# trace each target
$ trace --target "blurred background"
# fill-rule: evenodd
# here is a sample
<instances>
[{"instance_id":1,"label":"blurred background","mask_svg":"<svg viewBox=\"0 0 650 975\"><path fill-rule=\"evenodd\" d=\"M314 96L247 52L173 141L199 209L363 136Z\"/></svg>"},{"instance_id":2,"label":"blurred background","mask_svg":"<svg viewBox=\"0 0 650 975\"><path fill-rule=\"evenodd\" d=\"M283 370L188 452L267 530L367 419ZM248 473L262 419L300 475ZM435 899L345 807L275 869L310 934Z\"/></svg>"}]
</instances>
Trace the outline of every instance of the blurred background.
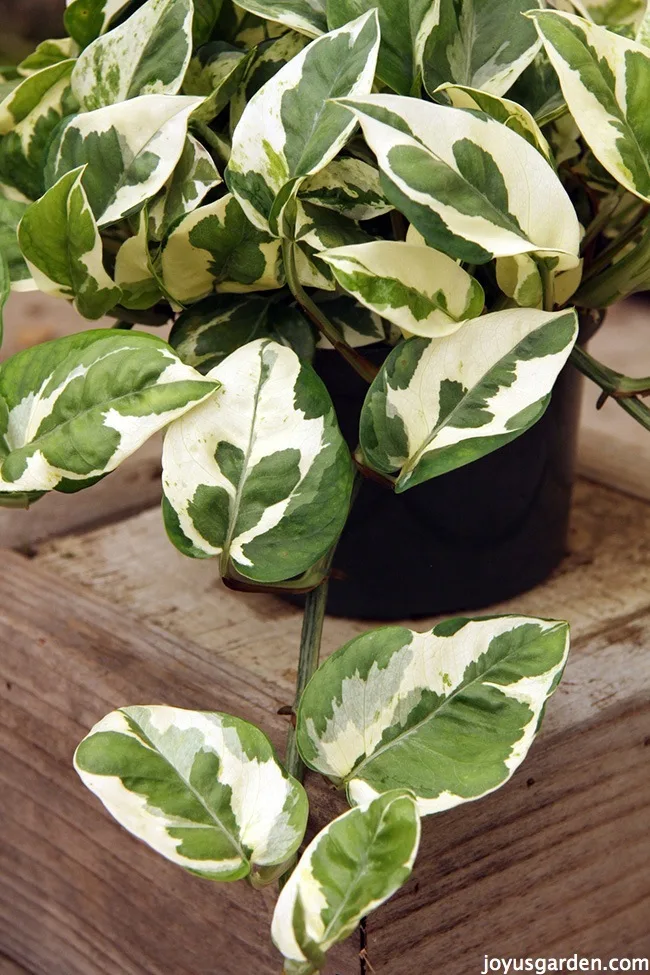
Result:
<instances>
[{"instance_id":1,"label":"blurred background","mask_svg":"<svg viewBox=\"0 0 650 975\"><path fill-rule=\"evenodd\" d=\"M65 6L65 0L0 0L0 62L13 63L21 59L34 47L37 42L45 38L63 36L62 17Z\"/></svg>"}]
</instances>

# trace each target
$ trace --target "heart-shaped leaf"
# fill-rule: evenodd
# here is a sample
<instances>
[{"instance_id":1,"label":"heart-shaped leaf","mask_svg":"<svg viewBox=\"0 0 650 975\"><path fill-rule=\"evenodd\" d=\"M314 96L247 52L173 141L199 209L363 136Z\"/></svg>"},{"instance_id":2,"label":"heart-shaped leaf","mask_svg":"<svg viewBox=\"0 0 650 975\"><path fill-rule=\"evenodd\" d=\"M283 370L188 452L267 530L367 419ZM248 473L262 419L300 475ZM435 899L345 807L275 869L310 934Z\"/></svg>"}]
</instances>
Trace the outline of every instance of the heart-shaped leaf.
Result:
<instances>
[{"instance_id":1,"label":"heart-shaped leaf","mask_svg":"<svg viewBox=\"0 0 650 975\"><path fill-rule=\"evenodd\" d=\"M573 204L554 170L536 149L515 132L486 115L397 96L370 95L365 98L340 100L358 116L368 143L377 156L385 194L433 246L455 258L474 263L485 263L494 257L529 252L555 256L564 268L578 264L580 230Z\"/></svg>"},{"instance_id":2,"label":"heart-shaped leaf","mask_svg":"<svg viewBox=\"0 0 650 975\"><path fill-rule=\"evenodd\" d=\"M381 187L379 171L364 161L350 157L336 159L313 177L308 178L302 185L299 194L299 200L333 210L350 219L357 221L369 220L390 212L393 208L384 197Z\"/></svg>"},{"instance_id":3,"label":"heart-shaped leaf","mask_svg":"<svg viewBox=\"0 0 650 975\"><path fill-rule=\"evenodd\" d=\"M178 94L191 55L193 0L147 0L147 2L122 24L94 41L82 53L76 63L71 79L72 89L83 111L90 111L121 102L139 95L154 94Z\"/></svg>"},{"instance_id":4,"label":"heart-shaped leaf","mask_svg":"<svg viewBox=\"0 0 650 975\"><path fill-rule=\"evenodd\" d=\"M167 429L163 453L164 515L170 538L183 553L196 557L221 556L224 575L231 560L239 574L259 582L286 581L306 571L325 555L338 538L348 514L352 480L350 456L337 425L335 412L326 388L311 367L300 360L291 349L263 338L240 348L207 375L224 386L220 393Z\"/></svg>"},{"instance_id":5,"label":"heart-shaped leaf","mask_svg":"<svg viewBox=\"0 0 650 975\"><path fill-rule=\"evenodd\" d=\"M236 198L229 194L216 202L200 207L185 217L168 238L162 253L162 272L164 285L170 294L181 304L196 301L214 292L239 293L278 289L283 283L280 242L251 223Z\"/></svg>"},{"instance_id":6,"label":"heart-shaped leaf","mask_svg":"<svg viewBox=\"0 0 650 975\"><path fill-rule=\"evenodd\" d=\"M342 247L322 252L319 257L331 267L340 286L353 295L365 306L411 334L430 337L447 335L457 330L464 320L480 315L484 306L484 290L463 268L446 255L431 248L414 246L407 243L391 241L378 241L370 243Z\"/></svg>"},{"instance_id":7,"label":"heart-shaped leaf","mask_svg":"<svg viewBox=\"0 0 650 975\"><path fill-rule=\"evenodd\" d=\"M378 8L381 39L377 69L378 77L397 94L419 96L421 88L421 67L424 48L432 23L436 22L439 15L439 0L328 0L327 13L330 29L339 27L373 8Z\"/></svg>"},{"instance_id":8,"label":"heart-shaped leaf","mask_svg":"<svg viewBox=\"0 0 650 975\"><path fill-rule=\"evenodd\" d=\"M566 362L578 335L577 315L573 310L551 313L530 309L512 309L486 315L469 321L453 334L440 339L413 338L394 349L370 389L362 410L360 438L365 458L376 470L389 474L399 471L396 489L398 493L477 459L516 439L544 414L555 380Z\"/></svg>"},{"instance_id":9,"label":"heart-shaped leaf","mask_svg":"<svg viewBox=\"0 0 650 975\"><path fill-rule=\"evenodd\" d=\"M532 15L549 57L558 75L567 104L576 123L600 163L630 192L650 202L650 126L648 122L647 92L650 87L650 50L644 46L572 14L541 10Z\"/></svg>"},{"instance_id":10,"label":"heart-shaped leaf","mask_svg":"<svg viewBox=\"0 0 650 975\"><path fill-rule=\"evenodd\" d=\"M390 791L364 806L353 809L331 822L309 845L278 899L272 923L272 939L285 957L285 975L308 975L320 971L325 955L330 948L350 935L365 916L389 899L408 879L417 853L420 837L420 821L415 801L411 795L398 791Z\"/></svg>"},{"instance_id":11,"label":"heart-shaped leaf","mask_svg":"<svg viewBox=\"0 0 650 975\"><path fill-rule=\"evenodd\" d=\"M449 82L481 89L496 95L503 95L533 59L540 46L538 38L523 14L533 7L539 7L539 0L499 0L497 7L492 0L436 0L435 16L431 18L430 32L424 45L423 60L423 73L425 85L431 95L440 84Z\"/></svg>"},{"instance_id":12,"label":"heart-shaped leaf","mask_svg":"<svg viewBox=\"0 0 650 975\"><path fill-rule=\"evenodd\" d=\"M102 243L82 182L84 167L80 167L63 176L41 199L31 205L24 213L18 231L19 244L39 290L54 296L71 299L82 316L92 320L99 318L121 301L121 290L104 270Z\"/></svg>"},{"instance_id":13,"label":"heart-shaped leaf","mask_svg":"<svg viewBox=\"0 0 650 975\"><path fill-rule=\"evenodd\" d=\"M424 634L401 627L387 627L368 632L350 642L322 664L303 694L298 715L298 743L302 757L310 767L347 786L349 799L362 804L390 789L408 789L416 795L421 815L436 813L496 790L511 777L524 759L539 728L545 703L560 681L569 650L569 629L567 623L514 616L497 618L446 620Z\"/></svg>"},{"instance_id":14,"label":"heart-shaped leaf","mask_svg":"<svg viewBox=\"0 0 650 975\"><path fill-rule=\"evenodd\" d=\"M176 167L185 144L189 116L201 101L198 97L149 94L139 96L128 101L72 117L60 130L50 152L47 175L50 187L66 173L83 165L87 166L83 180L85 190L99 226L103 227L133 212L160 190Z\"/></svg>"},{"instance_id":15,"label":"heart-shaped leaf","mask_svg":"<svg viewBox=\"0 0 650 975\"><path fill-rule=\"evenodd\" d=\"M214 392L218 385L182 363L164 341L143 333L97 329L51 341L20 352L0 365L0 400L7 404L6 453L0 459L0 500L16 492L42 492L55 488L68 491L79 489L111 471L140 447L149 437Z\"/></svg>"},{"instance_id":16,"label":"heart-shaped leaf","mask_svg":"<svg viewBox=\"0 0 650 975\"><path fill-rule=\"evenodd\" d=\"M60 62L28 76L15 87L0 104L0 180L15 188L28 199L38 199L45 189L43 171L52 137L63 116L76 109L76 102L70 92L70 77L74 64L74 59Z\"/></svg>"},{"instance_id":17,"label":"heart-shaped leaf","mask_svg":"<svg viewBox=\"0 0 650 975\"><path fill-rule=\"evenodd\" d=\"M379 41L377 14L372 12L342 28L317 39L295 57L258 91L248 104L234 133L231 158L226 173L226 180L231 191L237 196L249 219L262 230L278 236L282 234L281 219L283 210L303 179L325 167L345 144L355 125L355 120L349 111L330 100L348 95L369 93L373 82Z\"/></svg>"},{"instance_id":18,"label":"heart-shaped leaf","mask_svg":"<svg viewBox=\"0 0 650 975\"><path fill-rule=\"evenodd\" d=\"M204 878L229 882L249 875L253 869L280 866L292 857L302 841L307 823L308 803L303 787L282 769L266 736L249 722L220 713L190 711L164 706L123 707L102 719L79 745L75 754L75 767L82 780L121 825L167 859Z\"/></svg>"}]
</instances>

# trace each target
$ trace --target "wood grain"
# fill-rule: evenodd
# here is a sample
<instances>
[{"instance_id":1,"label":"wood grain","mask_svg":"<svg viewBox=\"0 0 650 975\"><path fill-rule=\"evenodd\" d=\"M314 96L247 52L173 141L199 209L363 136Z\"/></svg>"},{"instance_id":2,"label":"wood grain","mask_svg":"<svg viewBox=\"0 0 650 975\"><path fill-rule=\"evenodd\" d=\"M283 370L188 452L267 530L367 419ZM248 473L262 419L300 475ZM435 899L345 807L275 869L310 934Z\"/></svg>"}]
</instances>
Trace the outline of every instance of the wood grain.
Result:
<instances>
[{"instance_id":1,"label":"wood grain","mask_svg":"<svg viewBox=\"0 0 650 975\"><path fill-rule=\"evenodd\" d=\"M281 748L287 725L275 712L287 699L287 674L276 679L277 653L295 654L296 611L271 599L240 596L203 584L168 561L176 557L159 533L142 536L146 515L73 541L75 556L62 541L47 546L35 560L4 552L0 576L0 620L5 646L1 667L0 787L0 949L38 975L222 975L279 975L278 959L267 940L272 897L258 898L244 884L220 887L185 875L121 831L78 782L69 762L77 741L101 715L122 703L147 702L226 710L258 722ZM549 706L544 728L524 768L498 794L426 821L418 866L407 888L369 922L370 959L378 975L462 975L482 971L484 955L650 955L647 809L650 802L650 589L650 550L642 537L648 512L645 504L587 484L580 488L578 547L556 580L518 601L518 610L554 612L555 586L574 616L574 648L565 679ZM309 778L314 830L342 808L341 799L316 777ZM349 942L333 960L327 975L357 975L356 945ZM328 647L358 628L354 622L327 621ZM144 614L145 594L159 592L154 610ZM91 580L96 564L105 566L101 579ZM168 617L162 612L168 598L176 608ZM178 633L166 632L173 617Z\"/></svg>"},{"instance_id":2,"label":"wood grain","mask_svg":"<svg viewBox=\"0 0 650 975\"><path fill-rule=\"evenodd\" d=\"M98 593L107 594L137 618L203 646L222 659L230 659L281 687L288 703L295 680L296 656L302 613L275 597L232 593L221 584L215 562L189 560L178 553L166 539L158 510L83 536L59 539L38 548L38 564ZM576 487L568 558L550 580L541 587L494 608L497 612L515 612L569 620L575 637L598 630L605 622L637 612L650 604L650 505L582 480ZM328 654L371 625L363 622L329 619L324 630L323 651ZM418 620L414 627L424 629L434 621Z\"/></svg>"}]
</instances>

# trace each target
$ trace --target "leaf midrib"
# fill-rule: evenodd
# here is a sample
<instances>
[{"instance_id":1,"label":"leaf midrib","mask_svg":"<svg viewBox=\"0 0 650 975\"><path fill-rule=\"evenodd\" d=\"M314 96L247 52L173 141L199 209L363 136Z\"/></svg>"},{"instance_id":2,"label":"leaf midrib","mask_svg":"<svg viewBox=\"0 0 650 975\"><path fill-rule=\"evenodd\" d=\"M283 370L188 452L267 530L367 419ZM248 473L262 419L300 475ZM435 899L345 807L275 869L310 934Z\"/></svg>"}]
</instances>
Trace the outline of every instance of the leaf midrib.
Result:
<instances>
[{"instance_id":1,"label":"leaf midrib","mask_svg":"<svg viewBox=\"0 0 650 975\"><path fill-rule=\"evenodd\" d=\"M501 658L472 680L460 682L442 702L439 706L414 725L402 732L397 736L368 755L345 776L342 781L347 785L352 778L358 778L361 771L378 757L404 741L431 721L435 720L438 715L452 703L460 692L479 683L489 683L489 675L493 669L507 661L512 654L508 653ZM557 624L542 631L542 636L547 636L560 629L563 624ZM499 689L508 687L513 685L499 685ZM535 712L529 707L532 712L532 720L534 720ZM503 690L504 695L508 697L507 691ZM549 673L551 669L543 673Z\"/></svg>"},{"instance_id":2,"label":"leaf midrib","mask_svg":"<svg viewBox=\"0 0 650 975\"><path fill-rule=\"evenodd\" d=\"M250 860L240 843L230 832L212 809L208 806L203 798L185 778L161 750L154 744L136 719L129 714L128 719L137 727L139 735L155 754L159 755L167 765L184 785L230 841L244 862L250 864ZM180 825L176 827L172 826L166 828L185 828ZM215 751L215 753L221 763L221 756ZM197 863L202 861L196 860Z\"/></svg>"}]
</instances>

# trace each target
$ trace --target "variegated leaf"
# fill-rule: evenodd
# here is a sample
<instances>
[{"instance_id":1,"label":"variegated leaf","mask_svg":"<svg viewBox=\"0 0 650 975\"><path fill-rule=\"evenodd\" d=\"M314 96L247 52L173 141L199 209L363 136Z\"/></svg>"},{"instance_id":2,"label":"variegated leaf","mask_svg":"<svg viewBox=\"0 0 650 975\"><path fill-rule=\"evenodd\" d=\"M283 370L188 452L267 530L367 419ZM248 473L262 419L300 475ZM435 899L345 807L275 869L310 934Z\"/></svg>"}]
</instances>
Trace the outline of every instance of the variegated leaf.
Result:
<instances>
[{"instance_id":1,"label":"variegated leaf","mask_svg":"<svg viewBox=\"0 0 650 975\"><path fill-rule=\"evenodd\" d=\"M209 152L192 136L188 135L181 157L172 174L162 189L149 205L149 233L154 240L162 240L184 216L198 206L209 191L221 183L221 177Z\"/></svg>"},{"instance_id":2,"label":"variegated leaf","mask_svg":"<svg viewBox=\"0 0 650 975\"><path fill-rule=\"evenodd\" d=\"M26 203L15 200L6 199L0 196L0 251L6 260L14 290L21 290L31 279L31 274L25 262L19 247L17 236L17 229L20 221L27 207Z\"/></svg>"},{"instance_id":3,"label":"variegated leaf","mask_svg":"<svg viewBox=\"0 0 650 975\"><path fill-rule=\"evenodd\" d=\"M66 0L66 10L64 16L64 22L66 30L77 43L84 47L106 31L110 25L128 6L131 0Z\"/></svg>"},{"instance_id":4,"label":"variegated leaf","mask_svg":"<svg viewBox=\"0 0 650 975\"><path fill-rule=\"evenodd\" d=\"M319 300L319 304L346 344L354 348L361 348L373 344L391 342L393 328L377 314L364 307L351 296L338 294L322 296ZM331 343L321 334L318 343L318 349L332 349ZM396 338L400 338L400 333L396 329Z\"/></svg>"},{"instance_id":5,"label":"variegated leaf","mask_svg":"<svg viewBox=\"0 0 650 975\"><path fill-rule=\"evenodd\" d=\"M327 7L328 22L330 29L339 27L373 8L378 8L381 39L377 68L378 77L397 94L419 96L421 91L421 68L425 43L433 23L437 23L439 0L328 0Z\"/></svg>"},{"instance_id":6,"label":"variegated leaf","mask_svg":"<svg viewBox=\"0 0 650 975\"><path fill-rule=\"evenodd\" d=\"M430 28L423 52L423 78L430 95L443 83L450 82L483 90L496 95L503 95L534 58L540 46L538 38L523 14L532 8L541 6L539 0L499 0L497 7L492 0L436 0L433 15L428 18Z\"/></svg>"},{"instance_id":7,"label":"variegated leaf","mask_svg":"<svg viewBox=\"0 0 650 975\"><path fill-rule=\"evenodd\" d=\"M113 470L153 434L213 393L219 384L183 364L164 341L143 333L98 329L51 341L20 352L0 365L0 398L8 409L5 456L0 459L0 502L18 492L42 492L56 488L67 491L80 489Z\"/></svg>"},{"instance_id":8,"label":"variegated leaf","mask_svg":"<svg viewBox=\"0 0 650 975\"><path fill-rule=\"evenodd\" d=\"M358 636L323 663L303 694L298 715L298 742L304 762L345 786L351 803L362 804L391 789L408 789L416 795L421 815L433 814L481 797L503 786L524 760L538 730L546 703L561 679L569 649L569 629L567 623L514 616L479 619L458 618L441 622L429 632L420 633L401 627L385 627Z\"/></svg>"},{"instance_id":9,"label":"variegated leaf","mask_svg":"<svg viewBox=\"0 0 650 975\"><path fill-rule=\"evenodd\" d=\"M294 31L286 31L280 37L264 41L255 51L254 58L249 68L244 82L232 97L230 111L230 129L234 132L248 103L259 90L283 67L303 50L309 41L307 37Z\"/></svg>"},{"instance_id":10,"label":"variegated leaf","mask_svg":"<svg viewBox=\"0 0 650 975\"><path fill-rule=\"evenodd\" d=\"M74 116L60 129L49 156L49 185L53 185L62 175L82 165L88 165L82 180L99 227L106 226L133 212L160 190L176 167L185 144L189 116L201 101L194 96L141 95L128 101Z\"/></svg>"},{"instance_id":11,"label":"variegated leaf","mask_svg":"<svg viewBox=\"0 0 650 975\"><path fill-rule=\"evenodd\" d=\"M193 0L194 13L193 22L193 42L195 49L209 41L216 25L223 7L223 0Z\"/></svg>"},{"instance_id":12,"label":"variegated leaf","mask_svg":"<svg viewBox=\"0 0 650 975\"><path fill-rule=\"evenodd\" d=\"M595 22L613 28L628 26L633 29L639 25L646 7L646 0L583 0L586 11Z\"/></svg>"},{"instance_id":13,"label":"variegated leaf","mask_svg":"<svg viewBox=\"0 0 650 975\"><path fill-rule=\"evenodd\" d=\"M37 199L45 189L43 174L46 158L53 134L64 115L75 110L76 103L70 92L70 77L74 64L74 60L66 60L30 75L9 93L0 104L0 180L19 190L28 199Z\"/></svg>"},{"instance_id":14,"label":"variegated leaf","mask_svg":"<svg viewBox=\"0 0 650 975\"><path fill-rule=\"evenodd\" d=\"M17 73L23 77L27 77L43 69L62 62L77 56L79 51L78 46L72 38L62 38L60 39L49 39L40 43L33 52L24 59L17 67Z\"/></svg>"},{"instance_id":15,"label":"variegated leaf","mask_svg":"<svg viewBox=\"0 0 650 975\"><path fill-rule=\"evenodd\" d=\"M18 229L18 243L39 290L53 296L71 299L82 316L91 320L99 318L121 301L121 290L104 270L102 242L82 184L84 168L80 167L66 174L38 201L26 209Z\"/></svg>"},{"instance_id":16,"label":"variegated leaf","mask_svg":"<svg viewBox=\"0 0 650 975\"><path fill-rule=\"evenodd\" d=\"M298 309L285 303L281 304L256 295L244 296L224 294L210 297L193 305L181 314L172 328L169 341L183 362L193 366L204 374L222 362L227 356L256 339L267 338L293 349L300 358L309 361L313 358L315 347L314 329Z\"/></svg>"},{"instance_id":17,"label":"variegated leaf","mask_svg":"<svg viewBox=\"0 0 650 975\"><path fill-rule=\"evenodd\" d=\"M368 143L377 156L385 194L434 247L469 263L485 263L493 257L529 252L559 257L562 268L577 265L580 233L576 212L556 173L540 153L516 133L486 115L397 96L370 95L365 98L340 100L358 116Z\"/></svg>"},{"instance_id":18,"label":"variegated leaf","mask_svg":"<svg viewBox=\"0 0 650 975\"><path fill-rule=\"evenodd\" d=\"M650 5L648 5L639 24L636 35L636 40L641 44L647 47L650 47Z\"/></svg>"},{"instance_id":19,"label":"variegated leaf","mask_svg":"<svg viewBox=\"0 0 650 975\"><path fill-rule=\"evenodd\" d=\"M529 254L521 254L509 257L498 258L496 262L496 276L498 284L503 293L514 300L520 307L531 308L541 308L543 301L543 284L539 268L534 259Z\"/></svg>"},{"instance_id":20,"label":"variegated leaf","mask_svg":"<svg viewBox=\"0 0 650 975\"><path fill-rule=\"evenodd\" d=\"M410 334L429 337L448 335L457 330L464 320L480 315L484 306L484 290L461 266L439 251L395 241L378 241L329 250L319 255L332 269L339 285L367 307Z\"/></svg>"},{"instance_id":21,"label":"variegated leaf","mask_svg":"<svg viewBox=\"0 0 650 975\"><path fill-rule=\"evenodd\" d=\"M205 101L193 112L193 118L199 121L210 122L223 111L240 86L255 55L254 49L247 53L225 42L219 41L204 45L190 62L183 84L183 90L185 94L205 96Z\"/></svg>"},{"instance_id":22,"label":"variegated leaf","mask_svg":"<svg viewBox=\"0 0 650 975\"><path fill-rule=\"evenodd\" d=\"M241 575L259 582L278 582L298 576L317 562L335 543L347 518L352 480L350 455L339 430L329 394L317 374L290 349L261 338L236 351L207 375L224 385L217 395L170 427L165 437L163 460L164 513L169 536L183 553L196 557L220 556L224 575L230 562Z\"/></svg>"},{"instance_id":23,"label":"variegated leaf","mask_svg":"<svg viewBox=\"0 0 650 975\"><path fill-rule=\"evenodd\" d=\"M534 13L534 20L551 61L559 77L564 96L574 119L598 160L626 189L650 203L650 117L647 104L647 93L650 88L650 51L642 45L571 14L544 11Z\"/></svg>"},{"instance_id":24,"label":"variegated leaf","mask_svg":"<svg viewBox=\"0 0 650 975\"><path fill-rule=\"evenodd\" d=\"M413 796L403 791L391 791L338 817L316 836L306 850L279 897L272 922L273 941L285 957L285 975L311 975L321 970L325 954L335 945L351 935L362 919L390 898L408 880L417 854L420 838L420 819Z\"/></svg>"},{"instance_id":25,"label":"variegated leaf","mask_svg":"<svg viewBox=\"0 0 650 975\"><path fill-rule=\"evenodd\" d=\"M115 281L122 293L120 303L123 307L136 310L152 308L162 297L162 291L154 271L148 243L148 214L145 206L138 216L138 232L122 244L115 258Z\"/></svg>"},{"instance_id":26,"label":"variegated leaf","mask_svg":"<svg viewBox=\"0 0 650 975\"><path fill-rule=\"evenodd\" d=\"M540 127L545 125L562 116L567 110L557 75L543 47L533 61L520 76L508 93L509 99L520 105L531 113Z\"/></svg>"},{"instance_id":27,"label":"variegated leaf","mask_svg":"<svg viewBox=\"0 0 650 975\"><path fill-rule=\"evenodd\" d=\"M214 292L240 293L278 289L283 283L280 242L251 224L236 198L229 194L216 202L199 208L187 215L170 235L162 252L162 277L165 288L175 300L182 304L199 300Z\"/></svg>"},{"instance_id":28,"label":"variegated leaf","mask_svg":"<svg viewBox=\"0 0 650 975\"><path fill-rule=\"evenodd\" d=\"M326 0L242 0L238 0L238 6L265 19L272 20L312 37L315 37L328 31L325 11L326 5Z\"/></svg>"},{"instance_id":29,"label":"variegated leaf","mask_svg":"<svg viewBox=\"0 0 650 975\"><path fill-rule=\"evenodd\" d=\"M390 212L394 207L385 199L381 186L379 172L372 166L358 159L348 157L336 159L320 172L304 181L299 192L299 199L340 213L344 216L356 221L369 220Z\"/></svg>"},{"instance_id":30,"label":"variegated leaf","mask_svg":"<svg viewBox=\"0 0 650 975\"><path fill-rule=\"evenodd\" d=\"M86 112L125 101L138 95L155 94L178 94L191 55L193 0L148 0L123 23L91 43L81 54L72 73L72 89L82 108Z\"/></svg>"},{"instance_id":31,"label":"variegated leaf","mask_svg":"<svg viewBox=\"0 0 650 975\"><path fill-rule=\"evenodd\" d=\"M369 392L361 414L361 444L368 463L383 474L399 471L396 490L400 492L484 456L521 435L544 415L555 380L566 362L578 335L578 321L574 311L550 313L531 309L513 309L486 315L467 322L460 330L445 338L426 340L415 337L391 352Z\"/></svg>"},{"instance_id":32,"label":"variegated leaf","mask_svg":"<svg viewBox=\"0 0 650 975\"><path fill-rule=\"evenodd\" d=\"M299 280L303 286L328 291L336 291L335 278L329 266L321 258L321 252L329 248L369 242L372 238L353 221L334 211L303 201L298 201L295 210L295 217L293 235L295 242L292 246Z\"/></svg>"},{"instance_id":33,"label":"variegated leaf","mask_svg":"<svg viewBox=\"0 0 650 975\"><path fill-rule=\"evenodd\" d=\"M453 107L457 108L481 111L510 128L541 152L544 157L552 164L553 156L549 145L539 126L529 111L514 101L476 89L456 85L446 84L441 86L433 94L438 97L446 98Z\"/></svg>"},{"instance_id":34,"label":"variegated leaf","mask_svg":"<svg viewBox=\"0 0 650 975\"><path fill-rule=\"evenodd\" d=\"M238 198L251 221L264 231L282 236L282 211L304 178L317 172L333 160L347 140L355 125L354 115L340 105L331 103L332 98L369 92L373 82L379 39L376 13L372 12L340 29L315 40L266 83L248 104L234 133L232 152L226 175L229 188Z\"/></svg>"},{"instance_id":35,"label":"variegated leaf","mask_svg":"<svg viewBox=\"0 0 650 975\"><path fill-rule=\"evenodd\" d=\"M217 881L232 881L285 863L296 853L305 833L309 804L303 787L281 767L266 736L252 724L226 714L185 710L162 705L119 708L97 723L76 750L73 763L85 786L96 795L119 824L167 859L204 878Z\"/></svg>"}]
</instances>

